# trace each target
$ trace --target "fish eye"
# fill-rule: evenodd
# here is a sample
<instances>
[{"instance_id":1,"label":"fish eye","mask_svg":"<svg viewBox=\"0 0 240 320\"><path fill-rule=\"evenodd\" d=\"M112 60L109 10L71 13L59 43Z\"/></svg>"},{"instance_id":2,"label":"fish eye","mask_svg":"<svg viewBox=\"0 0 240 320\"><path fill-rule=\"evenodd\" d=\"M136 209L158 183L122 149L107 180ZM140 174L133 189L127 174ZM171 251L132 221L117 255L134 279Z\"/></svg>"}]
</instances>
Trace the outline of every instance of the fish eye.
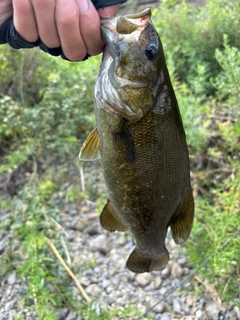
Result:
<instances>
[{"instance_id":1,"label":"fish eye","mask_svg":"<svg viewBox=\"0 0 240 320\"><path fill-rule=\"evenodd\" d=\"M158 51L158 50L155 44L150 44L146 47L145 52L145 53L149 60L154 60L156 58Z\"/></svg>"}]
</instances>

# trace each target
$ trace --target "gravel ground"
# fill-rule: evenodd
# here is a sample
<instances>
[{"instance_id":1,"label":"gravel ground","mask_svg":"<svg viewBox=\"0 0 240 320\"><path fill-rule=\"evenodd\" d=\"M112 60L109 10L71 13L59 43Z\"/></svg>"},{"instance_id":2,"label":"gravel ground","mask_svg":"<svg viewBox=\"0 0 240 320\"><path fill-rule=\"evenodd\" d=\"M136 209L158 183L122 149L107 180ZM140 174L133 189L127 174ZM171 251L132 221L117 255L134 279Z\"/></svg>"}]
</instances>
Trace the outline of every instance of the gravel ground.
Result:
<instances>
[{"instance_id":1,"label":"gravel ground","mask_svg":"<svg viewBox=\"0 0 240 320\"><path fill-rule=\"evenodd\" d=\"M79 279L85 290L94 300L106 305L120 308L124 306L135 306L143 313L153 306L181 281L188 276L192 269L191 265L184 256L184 252L175 244L169 231L167 236L166 243L171 259L167 267L160 272L156 272L140 274L135 274L126 269L125 264L128 256L135 246L129 234L123 233L110 233L103 230L99 224L99 216L96 210L95 203L85 200L81 205L65 204L65 210L61 214L61 223L67 232L69 245L74 252L75 262L90 262L96 258L95 267L85 270ZM235 320L240 319L240 309L232 303L226 308L222 308L219 300L209 288L202 296L196 297L190 293L190 286L199 284L202 280L197 277L184 283L182 290L175 292L153 308L151 312L155 319L168 320L174 319L229 320ZM25 319L33 320L37 319L27 308L23 308L19 302L21 295L26 289L26 285L22 279L17 279L15 272L10 272L1 279L0 296L0 319L15 319L17 313L25 314ZM74 313L67 309L60 309L57 313L57 320L81 320ZM8 239L0 236L0 253L6 245ZM119 316L114 319L121 319Z\"/></svg>"}]
</instances>

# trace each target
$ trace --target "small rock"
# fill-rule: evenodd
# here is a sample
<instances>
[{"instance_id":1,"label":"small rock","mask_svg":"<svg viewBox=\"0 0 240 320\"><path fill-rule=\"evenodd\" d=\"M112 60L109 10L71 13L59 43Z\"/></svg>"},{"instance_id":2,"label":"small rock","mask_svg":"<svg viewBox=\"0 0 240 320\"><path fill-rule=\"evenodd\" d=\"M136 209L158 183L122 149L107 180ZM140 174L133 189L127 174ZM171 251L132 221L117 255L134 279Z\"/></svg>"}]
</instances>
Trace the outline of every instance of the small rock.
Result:
<instances>
[{"instance_id":1,"label":"small rock","mask_svg":"<svg viewBox=\"0 0 240 320\"><path fill-rule=\"evenodd\" d=\"M162 277L165 278L169 277L170 273L171 269L170 271L170 267L168 264L161 272Z\"/></svg>"},{"instance_id":2,"label":"small rock","mask_svg":"<svg viewBox=\"0 0 240 320\"><path fill-rule=\"evenodd\" d=\"M204 298L200 298L198 302L198 308L202 310L204 305L205 305L205 301L206 302Z\"/></svg>"},{"instance_id":3,"label":"small rock","mask_svg":"<svg viewBox=\"0 0 240 320\"><path fill-rule=\"evenodd\" d=\"M114 287L110 285L110 287L109 285L106 289L106 293L109 294L114 291Z\"/></svg>"},{"instance_id":4,"label":"small rock","mask_svg":"<svg viewBox=\"0 0 240 320\"><path fill-rule=\"evenodd\" d=\"M70 226L69 227L73 230L83 231L85 227L89 224L88 223L87 219L77 219L79 220L74 220L72 221Z\"/></svg>"},{"instance_id":5,"label":"small rock","mask_svg":"<svg viewBox=\"0 0 240 320\"><path fill-rule=\"evenodd\" d=\"M70 312L65 319L66 320L76 320L77 318L77 316L74 312L70 311Z\"/></svg>"},{"instance_id":6,"label":"small rock","mask_svg":"<svg viewBox=\"0 0 240 320\"><path fill-rule=\"evenodd\" d=\"M118 243L120 246L124 246L126 244L127 240L127 238L123 235L121 235L118 239Z\"/></svg>"},{"instance_id":7,"label":"small rock","mask_svg":"<svg viewBox=\"0 0 240 320\"><path fill-rule=\"evenodd\" d=\"M189 295L187 295L186 300L186 302L188 306L192 306L194 301L193 296L192 297L189 293Z\"/></svg>"},{"instance_id":8,"label":"small rock","mask_svg":"<svg viewBox=\"0 0 240 320\"><path fill-rule=\"evenodd\" d=\"M177 246L174 240L172 238L169 242L169 245L171 249L173 249Z\"/></svg>"},{"instance_id":9,"label":"small rock","mask_svg":"<svg viewBox=\"0 0 240 320\"><path fill-rule=\"evenodd\" d=\"M8 302L5 304L5 309L4 307L5 311L11 311L9 310L13 309L14 305L16 301L15 299L13 300L12 300Z\"/></svg>"},{"instance_id":10,"label":"small rock","mask_svg":"<svg viewBox=\"0 0 240 320\"><path fill-rule=\"evenodd\" d=\"M87 232L90 236L94 236L100 233L99 232L97 225L95 228L94 226L92 227L90 229L89 228Z\"/></svg>"},{"instance_id":11,"label":"small rock","mask_svg":"<svg viewBox=\"0 0 240 320\"><path fill-rule=\"evenodd\" d=\"M108 279L103 279L102 283L101 284L101 285L104 289L108 287L111 283L112 282Z\"/></svg>"},{"instance_id":12,"label":"small rock","mask_svg":"<svg viewBox=\"0 0 240 320\"><path fill-rule=\"evenodd\" d=\"M4 238L3 236L0 242L0 254L1 254L6 250L8 241L8 237L6 235Z\"/></svg>"},{"instance_id":13,"label":"small rock","mask_svg":"<svg viewBox=\"0 0 240 320\"><path fill-rule=\"evenodd\" d=\"M188 275L189 273L189 268L188 267L184 267L183 270L183 275Z\"/></svg>"},{"instance_id":14,"label":"small rock","mask_svg":"<svg viewBox=\"0 0 240 320\"><path fill-rule=\"evenodd\" d=\"M203 313L202 310L198 309L195 314L196 318L200 319L201 318Z\"/></svg>"},{"instance_id":15,"label":"small rock","mask_svg":"<svg viewBox=\"0 0 240 320\"><path fill-rule=\"evenodd\" d=\"M14 309L10 310L9 313L8 318L9 316L8 320L12 320L16 319L16 310Z\"/></svg>"},{"instance_id":16,"label":"small rock","mask_svg":"<svg viewBox=\"0 0 240 320\"><path fill-rule=\"evenodd\" d=\"M106 296L105 301L107 305L112 305L115 300L115 299L110 296Z\"/></svg>"},{"instance_id":17,"label":"small rock","mask_svg":"<svg viewBox=\"0 0 240 320\"><path fill-rule=\"evenodd\" d=\"M163 302L158 303L159 299L158 299L154 297L152 297L150 301L149 306L151 308L153 307L152 311L156 313L162 313L164 311L165 307L165 303ZM158 304L155 306L153 305Z\"/></svg>"},{"instance_id":18,"label":"small rock","mask_svg":"<svg viewBox=\"0 0 240 320\"><path fill-rule=\"evenodd\" d=\"M100 292L100 288L95 284L90 284L85 290L87 294L89 294L94 298L98 298Z\"/></svg>"},{"instance_id":19,"label":"small rock","mask_svg":"<svg viewBox=\"0 0 240 320\"><path fill-rule=\"evenodd\" d=\"M67 308L61 308L57 310L56 313L56 320L65 320L69 311Z\"/></svg>"},{"instance_id":20,"label":"small rock","mask_svg":"<svg viewBox=\"0 0 240 320\"><path fill-rule=\"evenodd\" d=\"M162 320L171 320L170 316L167 314L162 314L160 318Z\"/></svg>"},{"instance_id":21,"label":"small rock","mask_svg":"<svg viewBox=\"0 0 240 320\"><path fill-rule=\"evenodd\" d=\"M235 311L231 311L229 312L225 315L224 320L239 320L240 318L238 317L237 316L234 312Z\"/></svg>"},{"instance_id":22,"label":"small rock","mask_svg":"<svg viewBox=\"0 0 240 320\"><path fill-rule=\"evenodd\" d=\"M238 306L234 306L233 311L233 313L234 311L237 317L237 319L240 319L240 310Z\"/></svg>"},{"instance_id":23,"label":"small rock","mask_svg":"<svg viewBox=\"0 0 240 320\"><path fill-rule=\"evenodd\" d=\"M182 266L186 264L187 261L185 257L181 257L183 258L178 259L178 264Z\"/></svg>"},{"instance_id":24,"label":"small rock","mask_svg":"<svg viewBox=\"0 0 240 320\"><path fill-rule=\"evenodd\" d=\"M166 294L167 290L165 287L161 287L159 291L159 293L162 297L163 296Z\"/></svg>"},{"instance_id":25,"label":"small rock","mask_svg":"<svg viewBox=\"0 0 240 320\"><path fill-rule=\"evenodd\" d=\"M9 285L11 285L15 284L16 280L17 276L16 278L16 273L15 272L11 272L10 275L9 275L7 280Z\"/></svg>"},{"instance_id":26,"label":"small rock","mask_svg":"<svg viewBox=\"0 0 240 320\"><path fill-rule=\"evenodd\" d=\"M137 274L137 275L135 279L138 284L143 287L147 286L150 282L152 277L151 278L151 274L147 273L143 273L141 274Z\"/></svg>"},{"instance_id":27,"label":"small rock","mask_svg":"<svg viewBox=\"0 0 240 320\"><path fill-rule=\"evenodd\" d=\"M171 275L175 278L180 278L183 274L183 269L177 262L173 262L172 264L171 271Z\"/></svg>"},{"instance_id":28,"label":"small rock","mask_svg":"<svg viewBox=\"0 0 240 320\"><path fill-rule=\"evenodd\" d=\"M175 314L179 314L179 316L182 312L182 309L180 301L178 298L175 298L173 301L173 312L174 310Z\"/></svg>"},{"instance_id":29,"label":"small rock","mask_svg":"<svg viewBox=\"0 0 240 320\"><path fill-rule=\"evenodd\" d=\"M93 248L97 249L100 253L105 254L108 252L109 248L109 247L106 235L105 234L101 234L97 236L92 240L90 242L90 247Z\"/></svg>"},{"instance_id":30,"label":"small rock","mask_svg":"<svg viewBox=\"0 0 240 320\"><path fill-rule=\"evenodd\" d=\"M218 320L218 317L220 310L217 303L214 301L209 301L208 303L207 301L206 308L205 306L206 313L209 319L210 320Z\"/></svg>"},{"instance_id":31,"label":"small rock","mask_svg":"<svg viewBox=\"0 0 240 320\"><path fill-rule=\"evenodd\" d=\"M158 276L154 277L154 278L151 283L151 287L155 289L156 289L160 288L162 281L161 276Z\"/></svg>"},{"instance_id":32,"label":"small rock","mask_svg":"<svg viewBox=\"0 0 240 320\"><path fill-rule=\"evenodd\" d=\"M136 274L127 269L126 271L127 273L127 278L129 282L133 282L135 278L135 276Z\"/></svg>"}]
</instances>

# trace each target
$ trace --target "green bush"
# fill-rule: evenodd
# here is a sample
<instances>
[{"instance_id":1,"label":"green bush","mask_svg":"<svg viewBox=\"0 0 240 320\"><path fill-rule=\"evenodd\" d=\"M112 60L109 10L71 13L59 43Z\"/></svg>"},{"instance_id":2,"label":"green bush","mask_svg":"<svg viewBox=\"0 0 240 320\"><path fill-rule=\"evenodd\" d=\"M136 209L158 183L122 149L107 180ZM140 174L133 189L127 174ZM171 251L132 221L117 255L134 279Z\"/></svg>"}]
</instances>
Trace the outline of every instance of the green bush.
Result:
<instances>
[{"instance_id":1,"label":"green bush","mask_svg":"<svg viewBox=\"0 0 240 320\"><path fill-rule=\"evenodd\" d=\"M161 1L159 12L155 18L156 24L163 42L166 54L171 53L175 62L176 73L180 80L186 82L189 86L194 88L194 83L192 79L198 72L198 66L204 67L208 81L204 82L201 90L208 95L214 93L214 88L211 84L210 78L214 77L221 71L220 67L215 58L215 52L216 48L223 49L223 36L225 33L228 37L230 45L240 48L239 40L240 36L240 18L239 14L240 8L240 4L238 0L229 1L227 0L206 0L206 5L195 9L192 5L187 4L185 0L179 2L170 0Z\"/></svg>"},{"instance_id":2,"label":"green bush","mask_svg":"<svg viewBox=\"0 0 240 320\"><path fill-rule=\"evenodd\" d=\"M93 95L94 87L97 75L95 71L98 67L100 59L94 58L81 64L76 64L67 62L60 59L55 59L43 53L36 52L28 54L29 50L21 51L12 50L4 48L0 48L0 58L3 62L1 73L7 72L8 77L0 77L0 79L4 79L5 86L0 94L0 143L5 146L5 150L9 150L9 161L0 167L0 172L13 168L14 166L23 162L31 155L44 155L50 151L60 155L68 155L72 153L76 158L81 145L79 140L89 132L94 125L93 104L94 99ZM15 63L19 60L23 62L20 65ZM14 65L9 64L13 59ZM9 80L13 78L14 84Z\"/></svg>"},{"instance_id":3,"label":"green bush","mask_svg":"<svg viewBox=\"0 0 240 320\"><path fill-rule=\"evenodd\" d=\"M190 239L186 245L187 255L196 268L208 257L215 253L214 257L210 261L200 272L203 279L207 279L214 286L222 300L227 301L231 300L239 303L239 288L235 285L239 275L240 255L239 246L239 235L232 240L225 249L219 252L219 248L240 228L239 218L240 214L239 204L240 194L240 131L239 86L240 80L239 27L240 1L213 0L215 1L206 1L207 5L197 10L183 1L177 5L173 5L173 1L165 1L156 14L155 18L166 53L168 64L179 103L187 136L191 160L194 192L196 197L195 223Z\"/></svg>"}]
</instances>

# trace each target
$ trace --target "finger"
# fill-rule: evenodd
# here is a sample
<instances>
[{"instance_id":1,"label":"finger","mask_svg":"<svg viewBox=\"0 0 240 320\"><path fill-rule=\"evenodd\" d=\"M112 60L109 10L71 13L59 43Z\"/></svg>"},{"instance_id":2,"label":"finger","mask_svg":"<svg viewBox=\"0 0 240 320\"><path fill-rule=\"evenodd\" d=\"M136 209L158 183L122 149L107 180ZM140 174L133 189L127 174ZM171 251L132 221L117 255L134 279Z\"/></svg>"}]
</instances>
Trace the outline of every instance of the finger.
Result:
<instances>
[{"instance_id":1,"label":"finger","mask_svg":"<svg viewBox=\"0 0 240 320\"><path fill-rule=\"evenodd\" d=\"M37 23L35 17L34 11L30 0L14 0L12 1L13 7L13 17L14 25L20 36L27 41L32 42L33 42L37 41L39 37L38 34Z\"/></svg>"},{"instance_id":2,"label":"finger","mask_svg":"<svg viewBox=\"0 0 240 320\"><path fill-rule=\"evenodd\" d=\"M66 57L70 60L74 61L78 61L83 59L87 53L87 49L80 32L79 19L79 10L75 0L57 0L56 2L55 15L58 32L60 39L63 52Z\"/></svg>"},{"instance_id":3,"label":"finger","mask_svg":"<svg viewBox=\"0 0 240 320\"><path fill-rule=\"evenodd\" d=\"M12 1L10 0L2 0L4 1L0 1L0 26L9 18L13 15Z\"/></svg>"},{"instance_id":4,"label":"finger","mask_svg":"<svg viewBox=\"0 0 240 320\"><path fill-rule=\"evenodd\" d=\"M104 8L99 8L98 11L99 16L103 18L110 18L115 17L117 13L120 6L120 4L116 4L116 5L109 6Z\"/></svg>"},{"instance_id":5,"label":"finger","mask_svg":"<svg viewBox=\"0 0 240 320\"><path fill-rule=\"evenodd\" d=\"M41 39L44 44L49 48L55 48L60 46L60 41L55 20L55 0L32 0L32 3L37 23L38 32Z\"/></svg>"},{"instance_id":6,"label":"finger","mask_svg":"<svg viewBox=\"0 0 240 320\"><path fill-rule=\"evenodd\" d=\"M90 0L76 0L79 8L80 16L80 28L81 34L87 48L87 52L91 55L96 55L102 52L104 45L104 43L101 37L100 26L100 19L98 13ZM87 11L86 9L86 5L84 8L83 3L86 1L88 5Z\"/></svg>"}]
</instances>

